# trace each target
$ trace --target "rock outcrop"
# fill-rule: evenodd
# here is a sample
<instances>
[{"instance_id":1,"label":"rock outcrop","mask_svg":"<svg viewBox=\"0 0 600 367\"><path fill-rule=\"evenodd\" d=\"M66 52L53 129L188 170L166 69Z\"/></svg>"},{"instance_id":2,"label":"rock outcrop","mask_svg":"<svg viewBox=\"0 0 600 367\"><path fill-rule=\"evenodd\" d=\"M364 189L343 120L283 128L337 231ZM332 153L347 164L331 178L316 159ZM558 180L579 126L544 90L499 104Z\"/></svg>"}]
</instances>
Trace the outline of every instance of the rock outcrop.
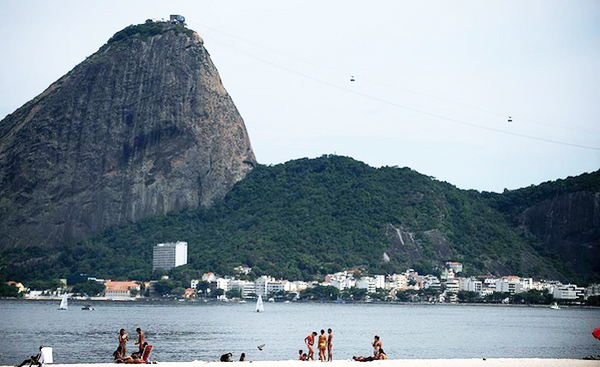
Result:
<instances>
[{"instance_id":1,"label":"rock outcrop","mask_svg":"<svg viewBox=\"0 0 600 367\"><path fill-rule=\"evenodd\" d=\"M129 27L118 33L98 51L53 84L45 91L0 122L0 234L0 249L28 246L53 246L69 241L78 241L111 226L134 222L147 217L211 204L222 197L255 166L255 159L243 120L225 89L199 35L182 26L166 23L151 23Z\"/></svg>"}]
</instances>

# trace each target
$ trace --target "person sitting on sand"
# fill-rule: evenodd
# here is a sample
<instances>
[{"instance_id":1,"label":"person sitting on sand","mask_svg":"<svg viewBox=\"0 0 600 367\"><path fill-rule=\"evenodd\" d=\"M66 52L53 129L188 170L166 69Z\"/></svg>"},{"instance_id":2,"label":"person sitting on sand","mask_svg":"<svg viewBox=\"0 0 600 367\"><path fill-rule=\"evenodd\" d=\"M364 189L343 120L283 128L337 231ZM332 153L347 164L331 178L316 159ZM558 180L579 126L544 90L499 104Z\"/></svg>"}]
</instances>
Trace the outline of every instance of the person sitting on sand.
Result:
<instances>
[{"instance_id":1,"label":"person sitting on sand","mask_svg":"<svg viewBox=\"0 0 600 367\"><path fill-rule=\"evenodd\" d=\"M223 354L220 358L220 362L233 362L232 357L232 353L225 353L227 354Z\"/></svg>"},{"instance_id":2,"label":"person sitting on sand","mask_svg":"<svg viewBox=\"0 0 600 367\"><path fill-rule=\"evenodd\" d=\"M310 360L314 360L314 351L313 349L315 336L317 335L317 332L312 332L312 334L311 334L304 339L308 349L308 359Z\"/></svg>"},{"instance_id":3,"label":"person sitting on sand","mask_svg":"<svg viewBox=\"0 0 600 367\"><path fill-rule=\"evenodd\" d=\"M245 353L241 353L239 361L241 362L245 361L246 357Z\"/></svg>"},{"instance_id":4,"label":"person sitting on sand","mask_svg":"<svg viewBox=\"0 0 600 367\"><path fill-rule=\"evenodd\" d=\"M303 357L303 350L299 350L298 360L302 360L300 361L304 360Z\"/></svg>"},{"instance_id":5,"label":"person sitting on sand","mask_svg":"<svg viewBox=\"0 0 600 367\"><path fill-rule=\"evenodd\" d=\"M42 366L42 363L38 360L40 360L42 354L42 350L43 346L39 346L39 353L36 355L29 358L25 360L20 364L16 367L22 367L26 365L27 364L29 364L29 367L33 365L40 367Z\"/></svg>"},{"instance_id":6,"label":"person sitting on sand","mask_svg":"<svg viewBox=\"0 0 600 367\"><path fill-rule=\"evenodd\" d=\"M379 336L375 334L374 339L372 345L374 349L373 356L376 357L382 347L382 343Z\"/></svg>"}]
</instances>

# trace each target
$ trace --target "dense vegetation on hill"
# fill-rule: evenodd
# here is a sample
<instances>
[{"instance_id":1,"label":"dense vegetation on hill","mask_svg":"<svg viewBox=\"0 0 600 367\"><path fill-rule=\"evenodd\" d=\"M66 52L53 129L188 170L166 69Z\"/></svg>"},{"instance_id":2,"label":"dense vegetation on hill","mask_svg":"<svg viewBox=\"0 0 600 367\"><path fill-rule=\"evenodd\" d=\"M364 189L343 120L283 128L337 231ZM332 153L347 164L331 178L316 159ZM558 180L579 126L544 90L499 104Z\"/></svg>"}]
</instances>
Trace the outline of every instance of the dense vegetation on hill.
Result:
<instances>
[{"instance_id":1,"label":"dense vegetation on hill","mask_svg":"<svg viewBox=\"0 0 600 367\"><path fill-rule=\"evenodd\" d=\"M446 182L440 182L409 169L392 167L373 168L347 157L324 156L316 159L301 159L274 166L259 165L220 202L208 209L193 210L151 218L135 224L107 230L102 234L87 241L44 252L34 248L11 250L0 256L0 276L13 279L52 279L82 272L98 277L150 279L152 246L157 243L180 240L189 242L189 265L173 271L174 275L196 276L205 270L230 275L237 264L251 266L256 275L266 274L293 279L314 279L324 274L354 267L373 273L392 273L414 267L421 272L434 272L447 260L463 261L468 273L515 274L577 281L583 278L572 269L566 269L560 259L544 253L538 240L517 226L509 213L517 204L507 205L507 199L525 207L539 195L556 190L551 183L523 190L540 190L533 193L517 191L502 195L460 190ZM599 183L597 174L589 183L598 191ZM586 280L597 278L598 274L586 274ZM578 181L588 182L589 178L581 176ZM559 185L573 185L560 181Z\"/></svg>"}]
</instances>

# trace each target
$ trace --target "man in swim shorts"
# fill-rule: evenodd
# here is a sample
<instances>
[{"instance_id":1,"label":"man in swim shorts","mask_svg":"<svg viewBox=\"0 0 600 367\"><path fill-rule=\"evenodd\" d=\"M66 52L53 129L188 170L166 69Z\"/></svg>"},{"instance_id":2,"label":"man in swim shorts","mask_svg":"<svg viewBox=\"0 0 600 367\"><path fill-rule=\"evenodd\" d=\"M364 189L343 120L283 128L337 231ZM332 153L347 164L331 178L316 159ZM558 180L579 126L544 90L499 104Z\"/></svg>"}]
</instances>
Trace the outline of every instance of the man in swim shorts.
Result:
<instances>
[{"instance_id":1,"label":"man in swim shorts","mask_svg":"<svg viewBox=\"0 0 600 367\"><path fill-rule=\"evenodd\" d=\"M377 335L374 336L374 341L372 344L372 345L374 349L374 357L377 357L378 354L380 349L382 348L382 342L380 341L380 337Z\"/></svg>"},{"instance_id":2,"label":"man in swim shorts","mask_svg":"<svg viewBox=\"0 0 600 367\"><path fill-rule=\"evenodd\" d=\"M313 332L308 336L304 339L308 349L308 359L310 360L314 360L314 348L313 350L315 336L317 335L317 332Z\"/></svg>"},{"instance_id":3,"label":"man in swim shorts","mask_svg":"<svg viewBox=\"0 0 600 367\"><path fill-rule=\"evenodd\" d=\"M332 349L332 345L333 335L332 330L330 327L328 330L327 346L328 356L327 361L332 361L333 357Z\"/></svg>"}]
</instances>

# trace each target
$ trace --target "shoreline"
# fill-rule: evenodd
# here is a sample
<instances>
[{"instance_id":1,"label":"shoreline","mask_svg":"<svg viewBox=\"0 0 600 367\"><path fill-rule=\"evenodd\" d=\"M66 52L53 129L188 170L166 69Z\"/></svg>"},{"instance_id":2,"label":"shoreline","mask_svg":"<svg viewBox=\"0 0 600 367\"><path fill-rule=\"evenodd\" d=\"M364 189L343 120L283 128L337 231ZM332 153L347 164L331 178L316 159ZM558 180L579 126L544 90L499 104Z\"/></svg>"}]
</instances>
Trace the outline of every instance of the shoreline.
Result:
<instances>
[{"instance_id":1,"label":"shoreline","mask_svg":"<svg viewBox=\"0 0 600 367\"><path fill-rule=\"evenodd\" d=\"M386 302L376 301L366 302L362 301L356 302L346 302L340 303L333 301L328 302L308 300L306 301L293 301L292 304L336 304L359 305L396 305L419 306L451 306L455 307L466 306L497 307L545 308L550 308L550 304L513 304L491 303L440 303L418 302L404 302L390 301ZM237 304L237 301L231 301L227 302L216 300L208 300L205 303L203 299L197 299L193 300L170 298L164 299L156 298L116 299L108 299L99 297L85 298L74 297L69 300L85 303L87 302L108 303L130 304L143 303L150 303L165 304L163 303L186 304ZM40 302L45 301L59 301L63 298L51 296L49 297L23 298L0 297L0 300ZM600 306L580 305L570 305L566 304L559 307L566 309L600 309ZM284 302L273 302L282 304ZM254 300L247 300L250 302Z\"/></svg>"},{"instance_id":2,"label":"shoreline","mask_svg":"<svg viewBox=\"0 0 600 367\"><path fill-rule=\"evenodd\" d=\"M565 359L547 358L549 359L537 358L492 358L486 359L478 358L476 359L393 359L380 361L364 362L359 362L348 360L336 360L332 362L323 362L313 361L309 362L294 360L230 362L240 366L246 366L250 364L254 367L274 367L283 365L297 367L324 363L337 367L360 366L366 363L366 366L372 365L384 367L502 367L561 367L565 366L576 367L600 367L600 360ZM190 362L157 362L157 365L161 365L167 367L195 367L197 366L208 367L215 365L221 365L227 362L215 362L194 361ZM106 367L118 365L114 363L90 363L86 364L53 364L52 367Z\"/></svg>"}]
</instances>

